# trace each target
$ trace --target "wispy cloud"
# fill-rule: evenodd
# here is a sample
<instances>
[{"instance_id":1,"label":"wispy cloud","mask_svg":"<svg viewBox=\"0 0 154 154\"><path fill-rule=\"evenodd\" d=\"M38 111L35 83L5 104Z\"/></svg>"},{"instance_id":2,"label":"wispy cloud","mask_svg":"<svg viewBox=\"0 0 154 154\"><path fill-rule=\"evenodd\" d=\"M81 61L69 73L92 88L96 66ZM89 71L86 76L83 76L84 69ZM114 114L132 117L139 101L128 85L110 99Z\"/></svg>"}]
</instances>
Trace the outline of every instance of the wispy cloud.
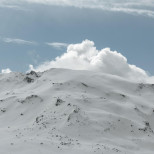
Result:
<instances>
[{"instance_id":1,"label":"wispy cloud","mask_svg":"<svg viewBox=\"0 0 154 154\"><path fill-rule=\"evenodd\" d=\"M154 18L154 0L76 0L78 1L72 0L19 0L0 0L0 7L5 7L9 8L25 10L23 3L28 4L38 4L63 6L71 6L81 8L99 9L102 10L116 12L121 12L129 14L146 16Z\"/></svg>"},{"instance_id":2,"label":"wispy cloud","mask_svg":"<svg viewBox=\"0 0 154 154\"><path fill-rule=\"evenodd\" d=\"M16 0L10 0L12 1L6 0L0 0L0 8L4 8L13 9L17 10L28 11L26 8L25 9L23 5L19 5L22 3L18 3L20 2ZM22 2L23 4L24 1L19 1Z\"/></svg>"},{"instance_id":3,"label":"wispy cloud","mask_svg":"<svg viewBox=\"0 0 154 154\"><path fill-rule=\"evenodd\" d=\"M37 43L33 41L29 41L21 39L15 38L1 38L2 41L6 43L12 43L22 45L37 45Z\"/></svg>"},{"instance_id":4,"label":"wispy cloud","mask_svg":"<svg viewBox=\"0 0 154 154\"><path fill-rule=\"evenodd\" d=\"M0 5L7 6L17 6L18 4L23 7L22 3L25 2L29 4L37 4L35 3L42 4L51 5L66 6L70 6L82 8L100 9L108 11L121 12L130 14L147 16L152 17L154 18L154 0L76 0L78 1L72 0L19 0L21 1L15 0L2 0L0 3Z\"/></svg>"},{"instance_id":5,"label":"wispy cloud","mask_svg":"<svg viewBox=\"0 0 154 154\"><path fill-rule=\"evenodd\" d=\"M2 7L6 8L19 9L20 9L20 7L15 5L8 5L0 4L0 7L4 8Z\"/></svg>"},{"instance_id":6,"label":"wispy cloud","mask_svg":"<svg viewBox=\"0 0 154 154\"><path fill-rule=\"evenodd\" d=\"M66 43L55 42L49 43L48 42L44 44L51 46L52 46L52 47L57 49L61 49L68 46L68 44Z\"/></svg>"}]
</instances>

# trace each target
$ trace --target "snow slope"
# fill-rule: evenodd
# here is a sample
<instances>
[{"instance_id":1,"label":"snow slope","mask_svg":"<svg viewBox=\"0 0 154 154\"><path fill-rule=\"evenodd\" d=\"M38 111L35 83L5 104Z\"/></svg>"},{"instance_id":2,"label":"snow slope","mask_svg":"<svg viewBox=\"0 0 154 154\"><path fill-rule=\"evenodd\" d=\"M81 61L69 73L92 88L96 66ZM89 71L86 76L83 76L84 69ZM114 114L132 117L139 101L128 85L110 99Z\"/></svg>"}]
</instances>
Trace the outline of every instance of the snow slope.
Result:
<instances>
[{"instance_id":1,"label":"snow slope","mask_svg":"<svg viewBox=\"0 0 154 154\"><path fill-rule=\"evenodd\" d=\"M135 83L116 76L88 71L78 71L63 69L52 69L43 73L38 73L32 72L28 74L14 73L4 74L0 74L0 154L82 154L153 154L154 148L154 84Z\"/></svg>"}]
</instances>

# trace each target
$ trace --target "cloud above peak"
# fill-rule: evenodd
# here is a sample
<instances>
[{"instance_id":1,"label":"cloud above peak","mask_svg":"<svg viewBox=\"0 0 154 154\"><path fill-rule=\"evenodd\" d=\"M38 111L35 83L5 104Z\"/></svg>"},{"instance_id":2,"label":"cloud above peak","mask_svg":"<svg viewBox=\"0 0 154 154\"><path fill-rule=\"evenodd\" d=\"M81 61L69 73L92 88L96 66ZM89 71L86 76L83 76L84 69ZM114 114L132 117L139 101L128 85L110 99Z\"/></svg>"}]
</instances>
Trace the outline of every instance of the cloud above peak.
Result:
<instances>
[{"instance_id":1,"label":"cloud above peak","mask_svg":"<svg viewBox=\"0 0 154 154\"><path fill-rule=\"evenodd\" d=\"M126 57L116 51L111 51L110 48L105 48L101 50L97 50L93 41L87 40L85 40L81 43L68 45L67 50L64 54L59 57L56 57L55 60L43 63L43 64L35 68L31 65L30 66L30 70L40 71L41 72L47 70L51 68L64 68L76 70L85 70L98 71L104 73L115 75L126 78L133 79L141 79L141 80L147 77L147 75L145 71L133 65L128 64Z\"/></svg>"}]
</instances>

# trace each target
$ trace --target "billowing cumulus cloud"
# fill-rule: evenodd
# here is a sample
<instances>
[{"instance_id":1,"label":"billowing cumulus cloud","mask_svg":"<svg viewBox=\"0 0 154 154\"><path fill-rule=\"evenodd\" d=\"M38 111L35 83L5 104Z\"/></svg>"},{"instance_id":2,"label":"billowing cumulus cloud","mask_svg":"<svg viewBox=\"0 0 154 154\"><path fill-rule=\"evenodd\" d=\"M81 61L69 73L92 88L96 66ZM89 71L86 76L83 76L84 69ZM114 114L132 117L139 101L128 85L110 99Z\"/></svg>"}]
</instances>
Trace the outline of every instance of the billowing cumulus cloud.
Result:
<instances>
[{"instance_id":1,"label":"billowing cumulus cloud","mask_svg":"<svg viewBox=\"0 0 154 154\"><path fill-rule=\"evenodd\" d=\"M76 70L88 70L97 71L110 74L119 76L131 79L143 79L147 77L147 75L145 71L133 65L128 64L126 57L116 51L111 51L110 48L105 48L101 50L97 50L95 46L93 41L88 40L84 40L82 43L76 44L72 44L68 45L66 54L65 52L61 57L56 57L56 59L49 62L45 62L45 63L35 68L31 65L30 66L30 70L40 71L41 72L51 68L64 68Z\"/></svg>"},{"instance_id":2,"label":"billowing cumulus cloud","mask_svg":"<svg viewBox=\"0 0 154 154\"><path fill-rule=\"evenodd\" d=\"M73 0L19 0L1 0L0 5L1 6L10 7L14 8L15 7L21 6L23 7L22 3L24 2L31 4L40 4L51 5L66 6L70 6L82 8L100 9L104 10L118 12L122 12L137 15L142 15L152 17L154 17L154 1L152 0L75 0L77 1Z\"/></svg>"}]
</instances>

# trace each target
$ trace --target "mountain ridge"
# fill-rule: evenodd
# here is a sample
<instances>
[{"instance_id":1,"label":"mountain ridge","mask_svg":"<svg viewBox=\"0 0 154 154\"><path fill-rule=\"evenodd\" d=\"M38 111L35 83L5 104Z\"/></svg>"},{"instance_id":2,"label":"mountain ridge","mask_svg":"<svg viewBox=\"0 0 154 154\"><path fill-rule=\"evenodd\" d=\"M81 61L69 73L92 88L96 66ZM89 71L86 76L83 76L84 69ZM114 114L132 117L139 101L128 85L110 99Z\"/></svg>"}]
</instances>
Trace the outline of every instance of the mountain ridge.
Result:
<instances>
[{"instance_id":1,"label":"mountain ridge","mask_svg":"<svg viewBox=\"0 0 154 154\"><path fill-rule=\"evenodd\" d=\"M154 85L132 81L113 75L106 74L99 72L70 70L66 69L51 69L42 73L32 72L26 74L18 73L0 74L0 127L1 131L0 135L2 139L0 146L0 152L7 154L11 153L16 154L38 153L55 154L75 154L79 153L88 154L112 154L116 153L127 154L152 154L154 149L154 144L153 140L154 132L154 121L154 95Z\"/></svg>"}]
</instances>

